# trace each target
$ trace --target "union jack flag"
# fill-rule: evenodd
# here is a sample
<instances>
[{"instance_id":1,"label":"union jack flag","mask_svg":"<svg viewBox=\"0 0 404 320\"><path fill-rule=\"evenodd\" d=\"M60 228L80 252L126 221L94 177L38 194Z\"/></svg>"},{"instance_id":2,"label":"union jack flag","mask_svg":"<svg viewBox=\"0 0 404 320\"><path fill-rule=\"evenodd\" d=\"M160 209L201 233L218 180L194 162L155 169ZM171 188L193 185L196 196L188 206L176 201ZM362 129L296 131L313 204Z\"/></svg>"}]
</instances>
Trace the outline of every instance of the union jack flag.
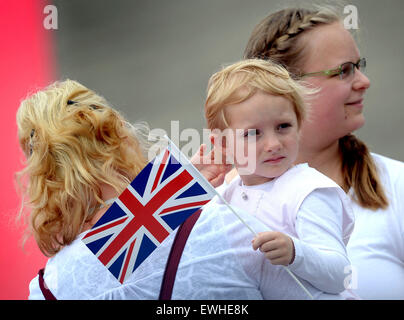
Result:
<instances>
[{"instance_id":1,"label":"union jack flag","mask_svg":"<svg viewBox=\"0 0 404 320\"><path fill-rule=\"evenodd\" d=\"M85 236L81 239L86 245L122 284L136 269L157 247L164 239L191 215L212 199L216 193L214 189L209 183L178 149L170 140L168 147L149 163L144 168Z\"/></svg>"}]
</instances>

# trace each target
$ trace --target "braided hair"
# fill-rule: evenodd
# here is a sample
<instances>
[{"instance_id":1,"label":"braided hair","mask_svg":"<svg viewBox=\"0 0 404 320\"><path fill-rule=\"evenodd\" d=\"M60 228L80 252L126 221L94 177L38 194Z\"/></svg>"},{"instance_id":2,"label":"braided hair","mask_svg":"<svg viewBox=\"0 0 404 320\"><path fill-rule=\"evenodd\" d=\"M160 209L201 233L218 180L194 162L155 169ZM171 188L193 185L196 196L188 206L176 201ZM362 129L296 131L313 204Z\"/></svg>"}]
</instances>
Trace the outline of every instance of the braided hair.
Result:
<instances>
[{"instance_id":1,"label":"braided hair","mask_svg":"<svg viewBox=\"0 0 404 320\"><path fill-rule=\"evenodd\" d=\"M244 58L249 59L253 58L270 59L280 64L290 72L294 78L298 78L302 71L302 64L305 51L305 35L307 31L322 25L328 25L342 20L336 9L331 7L323 7L313 10L308 9L292 8L282 10L269 15L256 26L251 35L244 52ZM363 207L374 210L387 207L388 203L373 159L366 145L354 135L350 134L339 139L339 149L342 160L342 174L344 181L344 188L346 192L352 187L355 192L354 200Z\"/></svg>"},{"instance_id":2,"label":"braided hair","mask_svg":"<svg viewBox=\"0 0 404 320\"><path fill-rule=\"evenodd\" d=\"M245 49L244 58L248 59L255 58L267 59L270 58L280 64L296 77L300 72L300 65L304 51L304 47L301 36L304 32L322 24L330 24L339 21L340 17L332 10L323 10L323 12L318 12L305 9L285 9L272 14L263 19L254 29Z\"/></svg>"}]
</instances>

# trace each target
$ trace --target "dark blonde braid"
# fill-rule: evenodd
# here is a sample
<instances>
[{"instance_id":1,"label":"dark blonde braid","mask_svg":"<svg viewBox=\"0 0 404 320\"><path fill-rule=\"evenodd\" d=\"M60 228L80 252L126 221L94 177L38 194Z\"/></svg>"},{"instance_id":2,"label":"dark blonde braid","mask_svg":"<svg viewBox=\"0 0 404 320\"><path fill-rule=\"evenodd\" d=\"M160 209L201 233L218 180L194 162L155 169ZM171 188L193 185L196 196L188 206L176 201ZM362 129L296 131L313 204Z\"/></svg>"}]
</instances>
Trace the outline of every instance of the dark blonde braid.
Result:
<instances>
[{"instance_id":1,"label":"dark blonde braid","mask_svg":"<svg viewBox=\"0 0 404 320\"><path fill-rule=\"evenodd\" d=\"M304 46L299 44L300 36L305 31L313 29L316 26L322 24L330 24L334 22L339 21L340 17L332 11L321 13L305 9L286 9L272 14L263 19L255 28L252 33L249 40L244 53L244 59L257 58L266 59L270 57L272 60L278 62L290 72L296 76L301 73L299 64L302 60L302 53Z\"/></svg>"}]
</instances>

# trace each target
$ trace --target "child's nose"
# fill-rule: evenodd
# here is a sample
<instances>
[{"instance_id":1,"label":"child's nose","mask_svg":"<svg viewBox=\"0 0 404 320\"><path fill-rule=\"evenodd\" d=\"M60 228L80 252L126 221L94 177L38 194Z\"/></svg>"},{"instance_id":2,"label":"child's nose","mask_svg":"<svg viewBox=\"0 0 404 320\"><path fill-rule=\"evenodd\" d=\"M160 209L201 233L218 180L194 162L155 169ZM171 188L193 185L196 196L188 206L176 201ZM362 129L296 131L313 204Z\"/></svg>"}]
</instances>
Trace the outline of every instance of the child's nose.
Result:
<instances>
[{"instance_id":1,"label":"child's nose","mask_svg":"<svg viewBox=\"0 0 404 320\"><path fill-rule=\"evenodd\" d=\"M278 137L275 135L268 137L266 140L265 150L268 152L274 152L279 150L281 146L281 144Z\"/></svg>"}]
</instances>

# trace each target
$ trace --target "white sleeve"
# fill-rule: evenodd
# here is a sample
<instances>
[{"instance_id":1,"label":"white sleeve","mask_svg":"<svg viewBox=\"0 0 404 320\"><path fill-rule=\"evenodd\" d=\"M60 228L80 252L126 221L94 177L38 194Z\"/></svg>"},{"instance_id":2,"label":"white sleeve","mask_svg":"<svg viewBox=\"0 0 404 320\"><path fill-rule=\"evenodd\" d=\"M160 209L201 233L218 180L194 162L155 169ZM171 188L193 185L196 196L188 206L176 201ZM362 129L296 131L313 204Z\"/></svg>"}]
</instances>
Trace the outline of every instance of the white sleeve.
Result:
<instances>
[{"instance_id":1,"label":"white sleeve","mask_svg":"<svg viewBox=\"0 0 404 320\"><path fill-rule=\"evenodd\" d=\"M31 300L45 300L45 298L43 295L39 285L39 276L37 275L36 277L32 279L29 285L29 295L28 299Z\"/></svg>"},{"instance_id":2,"label":"white sleeve","mask_svg":"<svg viewBox=\"0 0 404 320\"><path fill-rule=\"evenodd\" d=\"M296 232L299 239L292 237L295 247L295 258L289 268L293 273L309 282L314 286L320 290L329 293L339 293L345 290L344 283L344 279L348 277L350 268L347 268L350 264L342 238L342 220L343 206L335 188L325 188L323 189L317 189L307 196L303 202L298 212L296 220Z\"/></svg>"}]
</instances>

